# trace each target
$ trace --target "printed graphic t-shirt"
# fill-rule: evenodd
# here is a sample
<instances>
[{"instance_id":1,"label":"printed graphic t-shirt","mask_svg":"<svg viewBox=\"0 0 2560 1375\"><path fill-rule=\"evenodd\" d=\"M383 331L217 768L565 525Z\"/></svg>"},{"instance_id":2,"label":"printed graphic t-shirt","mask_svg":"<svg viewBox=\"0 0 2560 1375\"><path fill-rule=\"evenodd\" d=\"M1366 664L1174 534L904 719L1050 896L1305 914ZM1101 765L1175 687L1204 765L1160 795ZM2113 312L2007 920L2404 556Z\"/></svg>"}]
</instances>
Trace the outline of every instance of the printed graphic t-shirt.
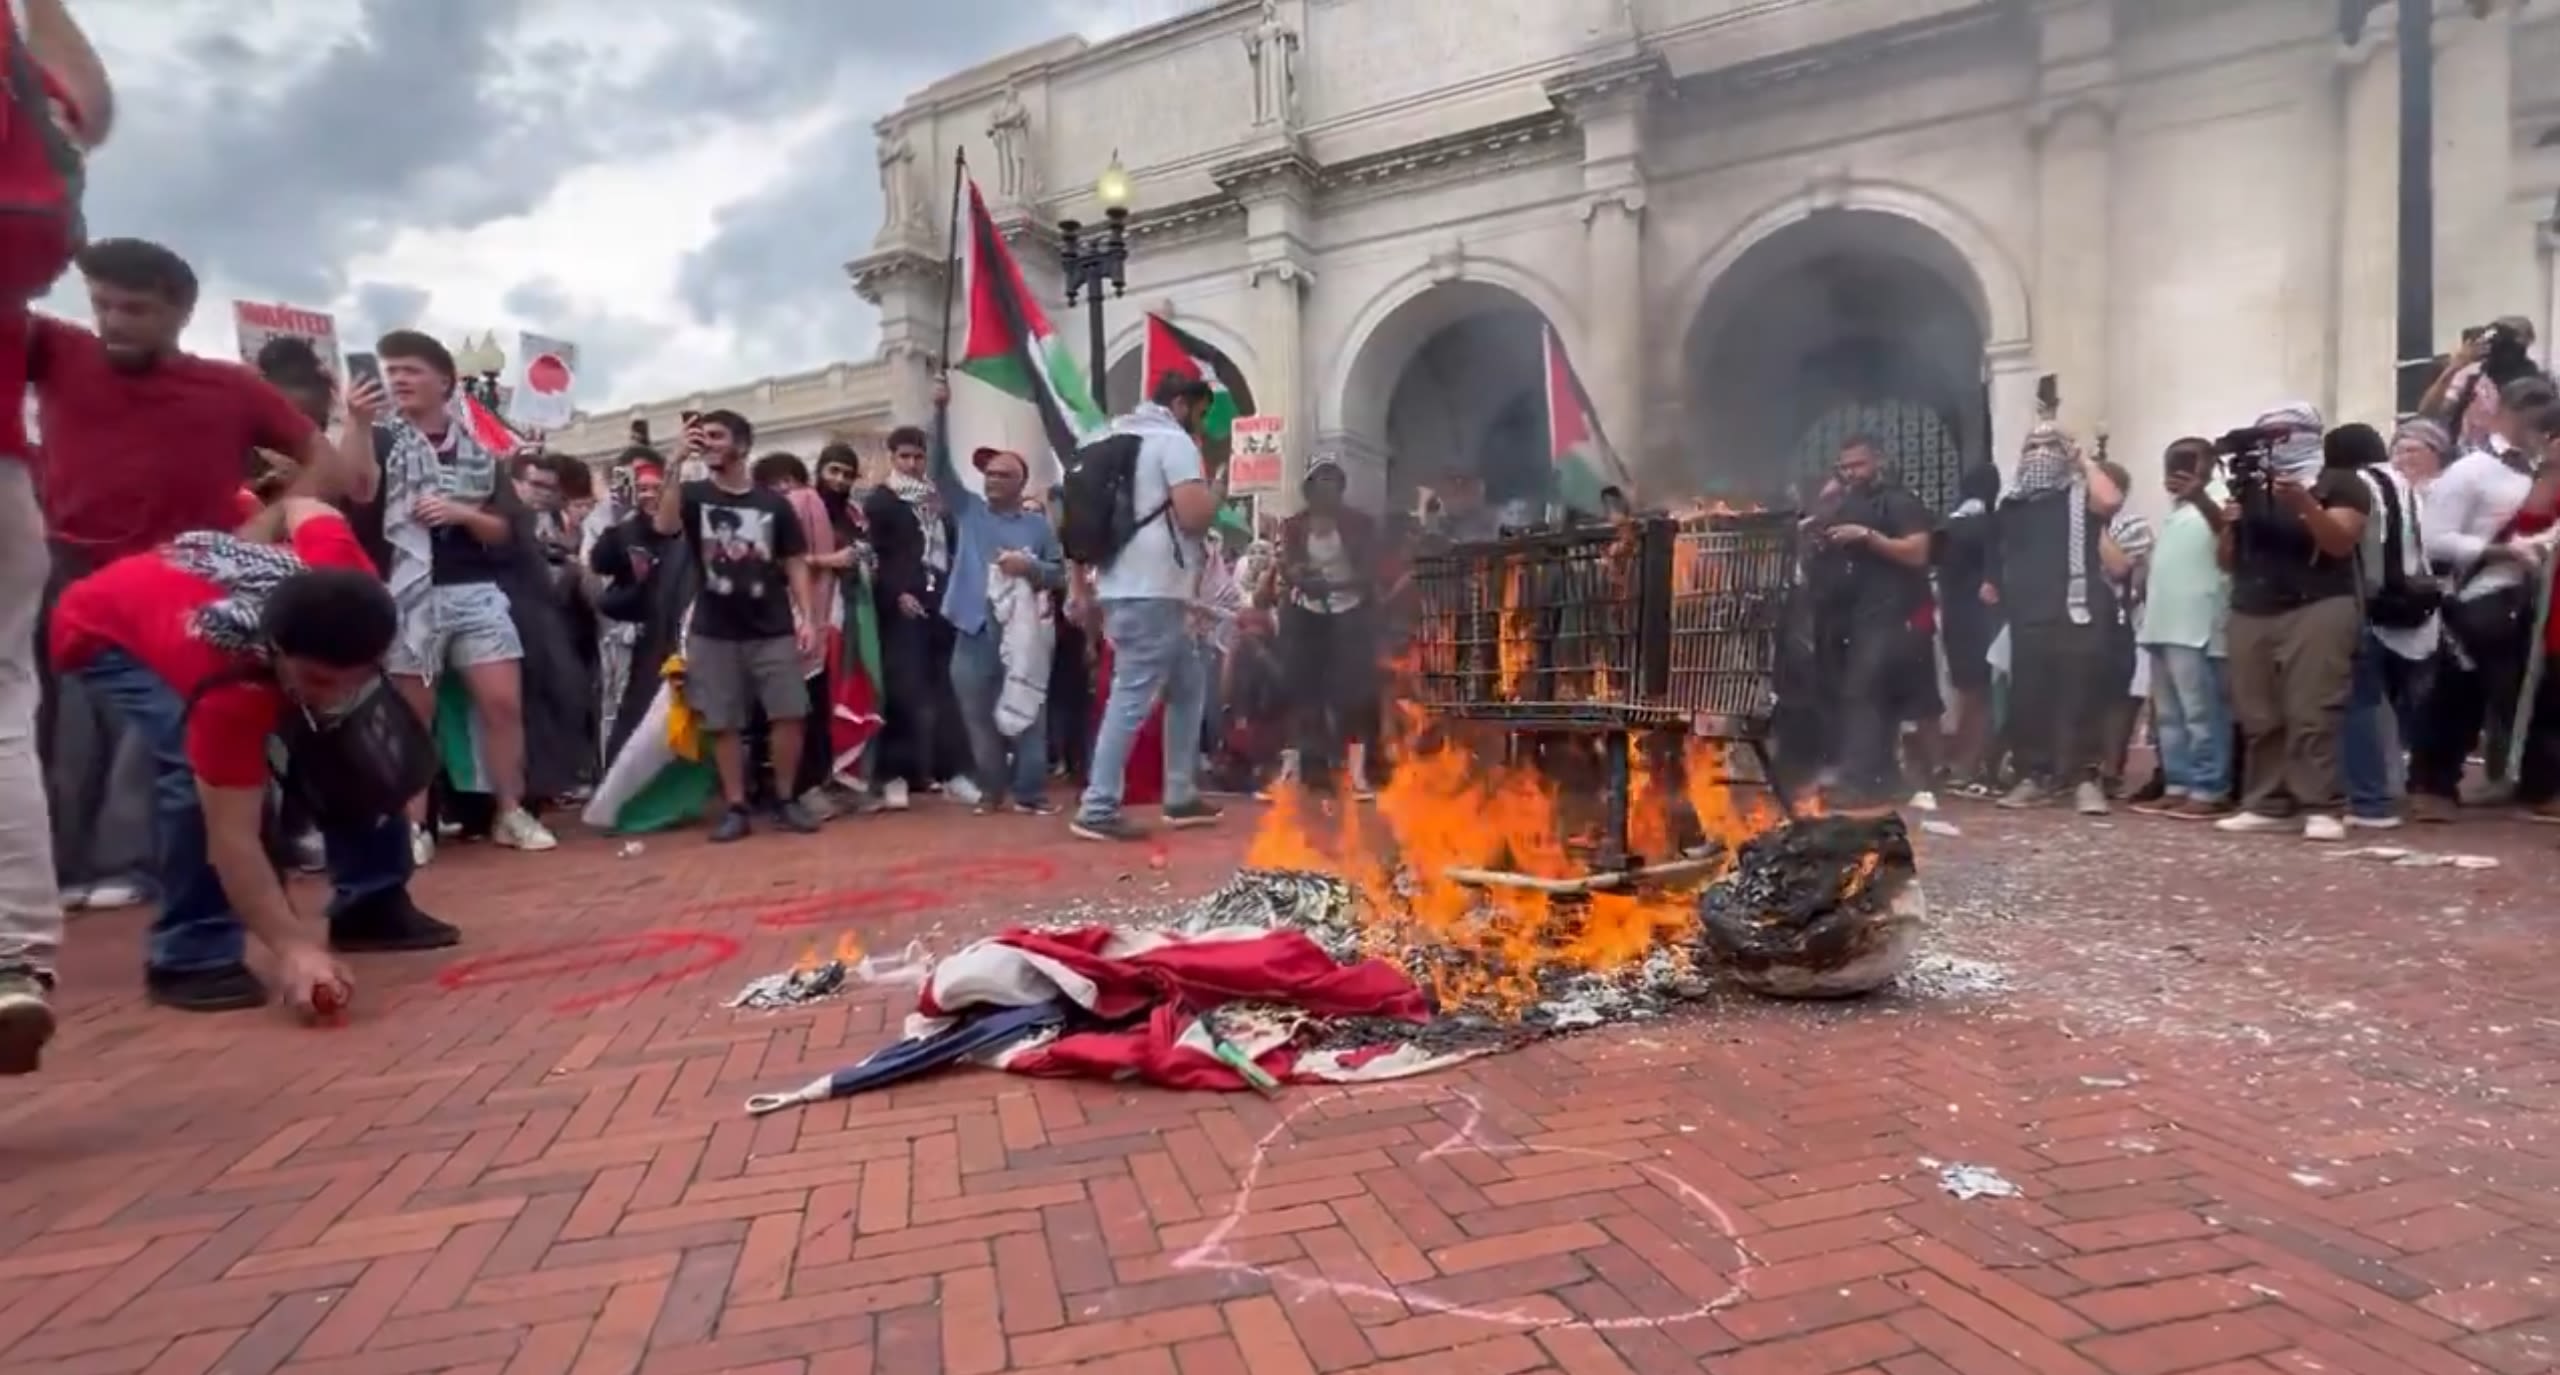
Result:
<instances>
[{"instance_id":1,"label":"printed graphic t-shirt","mask_svg":"<svg viewBox=\"0 0 2560 1375\"><path fill-rule=\"evenodd\" d=\"M193 626L197 613L223 596L215 583L171 565L158 550L124 557L69 587L52 616L49 650L58 671L75 672L111 649L123 652L159 679L184 702L213 675L242 666L242 660L200 639ZM220 788L262 788L270 779L266 745L284 706L282 691L269 680L230 681L205 691L189 712L185 747L189 764L202 782ZM332 515L308 520L293 534L292 549L308 567L376 571L345 519Z\"/></svg>"},{"instance_id":2,"label":"printed graphic t-shirt","mask_svg":"<svg viewBox=\"0 0 2560 1375\"><path fill-rule=\"evenodd\" d=\"M807 554L806 537L787 499L761 486L738 492L726 491L710 480L698 480L682 485L682 531L701 577L690 633L709 640L742 641L789 638L795 629L787 562Z\"/></svg>"}]
</instances>

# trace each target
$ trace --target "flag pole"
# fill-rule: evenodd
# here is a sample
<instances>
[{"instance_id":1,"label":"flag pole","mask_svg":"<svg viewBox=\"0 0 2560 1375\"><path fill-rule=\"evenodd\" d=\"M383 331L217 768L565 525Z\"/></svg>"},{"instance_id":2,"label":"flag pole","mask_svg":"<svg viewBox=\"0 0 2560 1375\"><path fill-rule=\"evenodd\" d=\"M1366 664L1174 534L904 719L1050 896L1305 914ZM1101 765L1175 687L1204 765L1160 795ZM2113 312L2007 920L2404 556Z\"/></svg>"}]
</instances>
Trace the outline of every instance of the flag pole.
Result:
<instances>
[{"instance_id":1,"label":"flag pole","mask_svg":"<svg viewBox=\"0 0 2560 1375\"><path fill-rule=\"evenodd\" d=\"M940 343L935 365L938 370L947 372L950 366L952 325L961 266L960 253L960 228L962 197L967 174L965 149L955 149L947 235Z\"/></svg>"}]
</instances>

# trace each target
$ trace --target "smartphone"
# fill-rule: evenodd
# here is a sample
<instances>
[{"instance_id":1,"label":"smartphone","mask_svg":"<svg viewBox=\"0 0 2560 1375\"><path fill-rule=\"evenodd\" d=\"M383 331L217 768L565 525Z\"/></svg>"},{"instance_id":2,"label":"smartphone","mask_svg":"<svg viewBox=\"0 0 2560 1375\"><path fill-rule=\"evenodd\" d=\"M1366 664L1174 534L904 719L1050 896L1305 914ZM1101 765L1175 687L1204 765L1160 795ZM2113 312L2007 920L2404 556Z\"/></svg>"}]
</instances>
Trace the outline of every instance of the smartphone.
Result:
<instances>
[{"instance_id":1,"label":"smartphone","mask_svg":"<svg viewBox=\"0 0 2560 1375\"><path fill-rule=\"evenodd\" d=\"M679 413L680 430L691 430L697 426L701 418L702 412L695 410L684 410Z\"/></svg>"},{"instance_id":2,"label":"smartphone","mask_svg":"<svg viewBox=\"0 0 2560 1375\"><path fill-rule=\"evenodd\" d=\"M355 352L348 355L346 361L350 387L369 380L378 388L383 387L383 376L380 361L376 354L369 352Z\"/></svg>"}]
</instances>

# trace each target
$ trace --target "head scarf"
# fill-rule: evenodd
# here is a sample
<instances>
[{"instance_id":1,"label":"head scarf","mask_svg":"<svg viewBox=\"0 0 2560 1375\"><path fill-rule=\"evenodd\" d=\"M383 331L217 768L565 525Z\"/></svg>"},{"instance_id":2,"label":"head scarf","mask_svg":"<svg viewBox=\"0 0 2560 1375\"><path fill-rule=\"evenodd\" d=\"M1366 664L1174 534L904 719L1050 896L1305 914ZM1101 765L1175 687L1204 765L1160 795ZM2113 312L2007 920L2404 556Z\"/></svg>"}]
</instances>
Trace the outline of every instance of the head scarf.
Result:
<instances>
[{"instance_id":1,"label":"head scarf","mask_svg":"<svg viewBox=\"0 0 2560 1375\"><path fill-rule=\"evenodd\" d=\"M2261 414L2255 423L2261 429L2283 429L2287 434L2274 445L2270 465L2275 476L2303 483L2314 481L2325 466L2323 439L2326 426L2321 412L2313 403L2297 401L2277 406Z\"/></svg>"},{"instance_id":2,"label":"head scarf","mask_svg":"<svg viewBox=\"0 0 2560 1375\"><path fill-rule=\"evenodd\" d=\"M2090 625L2087 484L2081 480L2080 452L2075 441L2060 426L2049 421L2037 424L2025 441L2010 500L2032 499L2062 492L2067 523L2066 604L2069 620L2076 625Z\"/></svg>"}]
</instances>

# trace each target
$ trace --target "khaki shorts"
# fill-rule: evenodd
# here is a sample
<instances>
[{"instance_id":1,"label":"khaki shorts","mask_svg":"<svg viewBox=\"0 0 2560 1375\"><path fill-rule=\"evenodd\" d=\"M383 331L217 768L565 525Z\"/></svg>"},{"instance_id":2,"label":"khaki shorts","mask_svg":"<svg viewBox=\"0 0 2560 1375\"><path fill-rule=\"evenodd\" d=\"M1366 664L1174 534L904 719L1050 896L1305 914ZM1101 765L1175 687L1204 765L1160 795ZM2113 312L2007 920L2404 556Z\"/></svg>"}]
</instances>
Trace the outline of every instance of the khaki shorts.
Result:
<instances>
[{"instance_id":1,"label":"khaki shorts","mask_svg":"<svg viewBox=\"0 0 2560 1375\"><path fill-rule=\"evenodd\" d=\"M719 734L744 730L755 707L761 706L768 721L796 721L808 715L808 693L802 659L791 636L740 641L708 639L696 635L685 649L684 696L705 729Z\"/></svg>"}]
</instances>

